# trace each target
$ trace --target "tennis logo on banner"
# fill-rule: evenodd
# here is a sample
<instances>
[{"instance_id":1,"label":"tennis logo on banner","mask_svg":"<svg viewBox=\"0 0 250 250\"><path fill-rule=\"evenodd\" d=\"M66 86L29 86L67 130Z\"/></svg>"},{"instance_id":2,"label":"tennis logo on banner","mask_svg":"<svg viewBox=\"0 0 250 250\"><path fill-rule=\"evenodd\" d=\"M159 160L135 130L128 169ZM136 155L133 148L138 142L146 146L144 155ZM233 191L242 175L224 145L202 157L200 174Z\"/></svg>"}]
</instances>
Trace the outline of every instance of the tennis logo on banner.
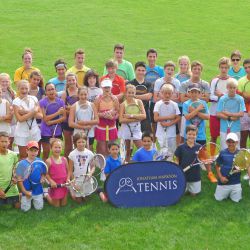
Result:
<instances>
[{"instance_id":1,"label":"tennis logo on banner","mask_svg":"<svg viewBox=\"0 0 250 250\"><path fill-rule=\"evenodd\" d=\"M114 206L121 207L136 207L159 206L166 206L174 204L180 199L185 191L186 185L185 177L182 170L174 163L163 161L158 162L144 162L128 164L119 168L112 173L106 181L105 188L110 201Z\"/></svg>"}]
</instances>

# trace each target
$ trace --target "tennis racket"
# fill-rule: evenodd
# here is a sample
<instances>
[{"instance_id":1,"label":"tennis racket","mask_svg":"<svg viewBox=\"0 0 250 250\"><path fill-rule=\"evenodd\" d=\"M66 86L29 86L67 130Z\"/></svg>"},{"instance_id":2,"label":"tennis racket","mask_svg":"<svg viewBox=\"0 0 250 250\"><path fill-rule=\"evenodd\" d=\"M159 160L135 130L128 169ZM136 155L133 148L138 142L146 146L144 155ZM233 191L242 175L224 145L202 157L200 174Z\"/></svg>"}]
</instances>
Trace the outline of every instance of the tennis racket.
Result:
<instances>
[{"instance_id":1,"label":"tennis racket","mask_svg":"<svg viewBox=\"0 0 250 250\"><path fill-rule=\"evenodd\" d=\"M116 74L122 77L123 77L124 80L128 80L128 77L126 72L122 69L117 68L119 69L116 70Z\"/></svg>"},{"instance_id":2,"label":"tennis racket","mask_svg":"<svg viewBox=\"0 0 250 250\"><path fill-rule=\"evenodd\" d=\"M68 96L66 99L66 103L67 107L69 104L71 106L79 100L79 97L76 95L71 95L73 96Z\"/></svg>"},{"instance_id":3,"label":"tennis racket","mask_svg":"<svg viewBox=\"0 0 250 250\"><path fill-rule=\"evenodd\" d=\"M190 119L191 124L195 125L198 128L201 123L204 120L202 119L197 115L195 116L194 117ZM197 107L204 104L200 101L195 101L191 103L190 106L194 108L194 109L199 108ZM205 108L203 108L200 112L204 113L206 112Z\"/></svg>"},{"instance_id":4,"label":"tennis racket","mask_svg":"<svg viewBox=\"0 0 250 250\"><path fill-rule=\"evenodd\" d=\"M16 165L13 165L12 169L12 173L11 178L9 184L5 189L4 192L5 194L9 191L12 186L16 184L15 180L16 182Z\"/></svg>"},{"instance_id":5,"label":"tennis racket","mask_svg":"<svg viewBox=\"0 0 250 250\"><path fill-rule=\"evenodd\" d=\"M62 82L58 83L53 85L55 85L56 92L61 92L65 90L65 88L66 84Z\"/></svg>"},{"instance_id":6,"label":"tennis racket","mask_svg":"<svg viewBox=\"0 0 250 250\"><path fill-rule=\"evenodd\" d=\"M61 108L60 104L56 102L52 102L48 104L45 109L45 113L47 116L55 113ZM49 126L51 132L51 136L54 138L58 133L59 132L58 129L59 123L55 124ZM55 117L51 120L56 120L62 117L63 116L59 115Z\"/></svg>"},{"instance_id":7,"label":"tennis racket","mask_svg":"<svg viewBox=\"0 0 250 250\"><path fill-rule=\"evenodd\" d=\"M122 164L123 162L124 164L126 157L126 147L125 140L121 138L120 141L119 150Z\"/></svg>"},{"instance_id":8,"label":"tennis racket","mask_svg":"<svg viewBox=\"0 0 250 250\"><path fill-rule=\"evenodd\" d=\"M103 155L99 154L95 154L90 160L88 164L87 171L88 171L87 174L93 176L97 177L95 178L100 178L101 180L105 180L104 169L106 165L106 161Z\"/></svg>"},{"instance_id":9,"label":"tennis racket","mask_svg":"<svg viewBox=\"0 0 250 250\"><path fill-rule=\"evenodd\" d=\"M218 78L215 84L215 93L218 89L221 93L225 94L229 93L228 92L227 88L228 78L224 79L226 78Z\"/></svg>"},{"instance_id":10,"label":"tennis racket","mask_svg":"<svg viewBox=\"0 0 250 250\"><path fill-rule=\"evenodd\" d=\"M249 96L250 92L250 81L248 81L244 84L243 91L242 90L243 97L244 97L244 93L248 94ZM250 109L250 100L244 98L245 103L246 109L248 112Z\"/></svg>"},{"instance_id":11,"label":"tennis racket","mask_svg":"<svg viewBox=\"0 0 250 250\"><path fill-rule=\"evenodd\" d=\"M246 149L242 149L244 148L240 149L238 153L234 156L232 167L229 173L229 175L228 177L236 173L240 172L249 168L250 166L250 152Z\"/></svg>"},{"instance_id":12,"label":"tennis racket","mask_svg":"<svg viewBox=\"0 0 250 250\"><path fill-rule=\"evenodd\" d=\"M219 146L217 144L210 142L202 146L196 153L196 157L192 163L183 169L184 172L188 171L191 168L197 165L204 164L204 165L213 163L218 157L220 152Z\"/></svg>"},{"instance_id":13,"label":"tennis racket","mask_svg":"<svg viewBox=\"0 0 250 250\"><path fill-rule=\"evenodd\" d=\"M228 97L223 100L223 111L226 111L232 113L237 113L239 112L241 108L241 104L239 100L237 98L233 97L233 98ZM231 127L234 121L227 120L227 133L230 133L231 131Z\"/></svg>"},{"instance_id":14,"label":"tennis racket","mask_svg":"<svg viewBox=\"0 0 250 250\"><path fill-rule=\"evenodd\" d=\"M148 70L145 76L145 81L148 82L149 82L153 85L158 78L160 78L160 76L158 72L154 70L150 69L149 72Z\"/></svg>"},{"instance_id":15,"label":"tennis racket","mask_svg":"<svg viewBox=\"0 0 250 250\"><path fill-rule=\"evenodd\" d=\"M136 87L136 95L141 95L149 93L148 92L148 91L147 87L143 84L138 84Z\"/></svg>"}]
</instances>

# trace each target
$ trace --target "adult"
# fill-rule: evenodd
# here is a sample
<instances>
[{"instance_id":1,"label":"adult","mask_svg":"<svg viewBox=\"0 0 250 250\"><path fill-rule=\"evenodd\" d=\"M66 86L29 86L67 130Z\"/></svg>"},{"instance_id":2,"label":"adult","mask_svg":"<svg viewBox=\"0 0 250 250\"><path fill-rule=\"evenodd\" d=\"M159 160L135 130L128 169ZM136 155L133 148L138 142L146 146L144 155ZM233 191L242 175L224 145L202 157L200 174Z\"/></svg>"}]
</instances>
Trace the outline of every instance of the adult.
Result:
<instances>
[{"instance_id":1,"label":"adult","mask_svg":"<svg viewBox=\"0 0 250 250\"><path fill-rule=\"evenodd\" d=\"M241 60L242 56L239 50L236 50L231 53L231 62L232 66L230 68L228 72L228 75L237 80L238 80L244 76L246 75L245 69L239 64L241 64Z\"/></svg>"}]
</instances>

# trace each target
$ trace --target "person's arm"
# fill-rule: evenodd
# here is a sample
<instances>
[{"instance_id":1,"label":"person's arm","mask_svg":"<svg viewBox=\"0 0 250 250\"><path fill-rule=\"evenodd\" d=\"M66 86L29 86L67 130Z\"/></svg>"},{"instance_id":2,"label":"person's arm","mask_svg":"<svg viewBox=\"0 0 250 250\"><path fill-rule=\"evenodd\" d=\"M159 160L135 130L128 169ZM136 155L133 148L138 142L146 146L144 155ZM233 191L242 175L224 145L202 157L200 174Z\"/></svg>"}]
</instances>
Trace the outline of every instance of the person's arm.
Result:
<instances>
[{"instance_id":1,"label":"person's arm","mask_svg":"<svg viewBox=\"0 0 250 250\"><path fill-rule=\"evenodd\" d=\"M51 186L51 188L56 188L57 187L57 183L50 177L49 172L49 170L46 174L46 178ZM49 159L48 158L45 162L48 168L48 171L51 165L51 160Z\"/></svg>"},{"instance_id":2,"label":"person's arm","mask_svg":"<svg viewBox=\"0 0 250 250\"><path fill-rule=\"evenodd\" d=\"M185 115L186 120L189 120L198 115L199 112L204 109L204 108L203 104L200 104L196 109L192 109L192 111L186 114ZM207 119L209 119L209 114L208 117ZM206 115L205 113L204 115Z\"/></svg>"},{"instance_id":3,"label":"person's arm","mask_svg":"<svg viewBox=\"0 0 250 250\"><path fill-rule=\"evenodd\" d=\"M69 158L68 165L68 175L69 179L73 179L73 174L74 164L72 160L72 159Z\"/></svg>"},{"instance_id":4,"label":"person's arm","mask_svg":"<svg viewBox=\"0 0 250 250\"><path fill-rule=\"evenodd\" d=\"M66 182L69 182L70 180L69 166L69 165L68 161L66 157L63 157L66 164L67 176Z\"/></svg>"},{"instance_id":5,"label":"person's arm","mask_svg":"<svg viewBox=\"0 0 250 250\"><path fill-rule=\"evenodd\" d=\"M0 116L0 122L4 122L11 123L12 119L12 115L13 116L10 110L10 105L8 101L6 101L6 115L2 116Z\"/></svg>"},{"instance_id":6,"label":"person's arm","mask_svg":"<svg viewBox=\"0 0 250 250\"><path fill-rule=\"evenodd\" d=\"M25 114L19 114L23 112L18 112L21 111L22 111L20 107L15 105L13 105L14 113L16 118L18 122L24 122L36 116L36 114L38 111L38 109L34 109L30 111L24 113Z\"/></svg>"},{"instance_id":7,"label":"person's arm","mask_svg":"<svg viewBox=\"0 0 250 250\"><path fill-rule=\"evenodd\" d=\"M144 101L149 101L152 97L152 93L146 93L148 94L136 95L135 96L136 98L141 100Z\"/></svg>"},{"instance_id":8,"label":"person's arm","mask_svg":"<svg viewBox=\"0 0 250 250\"><path fill-rule=\"evenodd\" d=\"M32 192L31 191L27 191L24 186L23 184L23 180L18 179L18 183L17 181L18 186L22 193L24 193L24 194L27 198L31 198L32 194Z\"/></svg>"},{"instance_id":9,"label":"person's arm","mask_svg":"<svg viewBox=\"0 0 250 250\"><path fill-rule=\"evenodd\" d=\"M223 183L227 183L228 181L228 179L226 177L222 176L220 169L220 167L217 163L215 167L217 175L221 182Z\"/></svg>"}]
</instances>

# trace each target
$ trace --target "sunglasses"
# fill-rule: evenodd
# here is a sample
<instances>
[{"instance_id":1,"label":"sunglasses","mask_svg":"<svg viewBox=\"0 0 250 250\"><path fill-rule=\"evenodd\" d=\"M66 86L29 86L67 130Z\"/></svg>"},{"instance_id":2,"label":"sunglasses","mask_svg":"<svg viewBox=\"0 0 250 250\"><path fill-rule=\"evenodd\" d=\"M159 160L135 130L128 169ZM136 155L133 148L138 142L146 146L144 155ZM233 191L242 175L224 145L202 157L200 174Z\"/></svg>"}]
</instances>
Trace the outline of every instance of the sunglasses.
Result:
<instances>
[{"instance_id":1,"label":"sunglasses","mask_svg":"<svg viewBox=\"0 0 250 250\"><path fill-rule=\"evenodd\" d=\"M240 61L240 59L230 59L233 61Z\"/></svg>"}]
</instances>

